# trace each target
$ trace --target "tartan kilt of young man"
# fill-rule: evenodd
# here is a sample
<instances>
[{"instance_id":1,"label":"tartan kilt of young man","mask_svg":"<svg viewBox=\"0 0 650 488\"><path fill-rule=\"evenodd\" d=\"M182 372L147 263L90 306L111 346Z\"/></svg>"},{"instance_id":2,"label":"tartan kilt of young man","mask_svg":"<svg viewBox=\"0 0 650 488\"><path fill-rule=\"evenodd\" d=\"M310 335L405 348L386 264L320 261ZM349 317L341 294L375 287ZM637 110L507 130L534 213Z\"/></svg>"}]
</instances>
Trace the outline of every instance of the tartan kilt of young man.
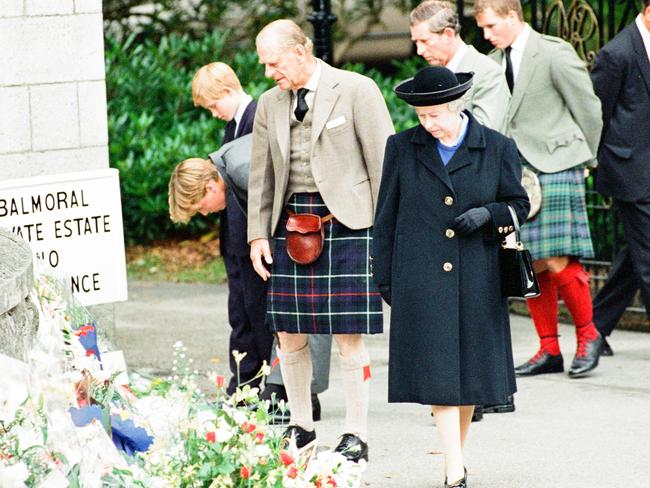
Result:
<instances>
[{"instance_id":1,"label":"tartan kilt of young man","mask_svg":"<svg viewBox=\"0 0 650 488\"><path fill-rule=\"evenodd\" d=\"M325 238L323 250L319 258L311 265L300 265L290 259L286 250L286 223L288 218L287 209L296 213L309 213L324 217L330 213L319 193L299 193L291 196L281 216L279 224L271 243L273 260L267 298L267 320L271 329L276 332L315 334L374 334L383 332L382 301L378 290L372 280L369 257L372 235L372 227L356 230L346 227L335 218L324 224Z\"/></svg>"},{"instance_id":2,"label":"tartan kilt of young man","mask_svg":"<svg viewBox=\"0 0 650 488\"><path fill-rule=\"evenodd\" d=\"M585 200L585 182L583 165L554 173L538 173L542 191L542 206L538 214L522 226L521 235L522 241L534 260L552 257L567 256L582 258L593 258L594 252L590 232Z\"/></svg>"}]
</instances>

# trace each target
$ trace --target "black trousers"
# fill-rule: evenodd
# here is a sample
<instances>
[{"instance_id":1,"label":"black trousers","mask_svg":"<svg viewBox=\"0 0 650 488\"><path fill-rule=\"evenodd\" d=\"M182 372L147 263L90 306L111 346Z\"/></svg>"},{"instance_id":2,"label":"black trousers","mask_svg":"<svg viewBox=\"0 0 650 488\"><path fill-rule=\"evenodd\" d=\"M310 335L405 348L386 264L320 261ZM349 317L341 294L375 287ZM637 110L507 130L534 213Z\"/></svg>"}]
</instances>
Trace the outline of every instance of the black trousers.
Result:
<instances>
[{"instance_id":1,"label":"black trousers","mask_svg":"<svg viewBox=\"0 0 650 488\"><path fill-rule=\"evenodd\" d=\"M273 336L266 324L266 301L267 285L255 271L248 256L233 256L225 255L224 259L228 280L228 318L232 329L229 342L230 366L232 377L226 390L230 394L234 393L238 383L244 383L253 378L259 371L264 361L269 363L273 341ZM236 361L232 355L233 349L246 354L239 364L239 379ZM251 387L259 385L260 380L250 383Z\"/></svg>"},{"instance_id":2,"label":"black trousers","mask_svg":"<svg viewBox=\"0 0 650 488\"><path fill-rule=\"evenodd\" d=\"M611 271L605 284L593 301L594 321L597 328L603 336L609 336L619 321L627 306L631 303L639 289L648 315L650 318L650 201L638 202L626 202L615 200L614 204L623 224L626 244L615 257Z\"/></svg>"}]
</instances>

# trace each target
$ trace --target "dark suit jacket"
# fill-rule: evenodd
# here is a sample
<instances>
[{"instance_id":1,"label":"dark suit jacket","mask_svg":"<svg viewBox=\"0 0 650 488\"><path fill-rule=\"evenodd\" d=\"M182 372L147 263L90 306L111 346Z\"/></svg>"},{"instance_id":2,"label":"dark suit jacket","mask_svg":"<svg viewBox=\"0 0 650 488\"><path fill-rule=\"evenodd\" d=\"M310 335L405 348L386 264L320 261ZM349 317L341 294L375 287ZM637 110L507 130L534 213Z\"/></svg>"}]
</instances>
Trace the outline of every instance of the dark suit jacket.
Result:
<instances>
[{"instance_id":1,"label":"dark suit jacket","mask_svg":"<svg viewBox=\"0 0 650 488\"><path fill-rule=\"evenodd\" d=\"M599 164L597 174L596 188L601 194L625 201L647 201L650 197L650 62L636 23L631 23L599 51L591 75L595 90L602 103L604 128L598 154Z\"/></svg>"},{"instance_id":2,"label":"dark suit jacket","mask_svg":"<svg viewBox=\"0 0 650 488\"><path fill-rule=\"evenodd\" d=\"M392 297L389 374L389 401L444 405L486 404L513 393L515 384L509 333L507 300L501 295L499 267L500 228L513 226L508 204L514 209L520 221L525 221L529 208L528 198L520 182L521 168L515 142L499 133L483 126L471 115L465 139L446 167L442 163L434 138L419 125L389 138L387 143L373 236L373 275L376 283L390 288ZM492 223L468 237L453 232L454 218L474 207L487 207L492 217ZM434 383L422 378L436 378Z\"/></svg>"},{"instance_id":3,"label":"dark suit jacket","mask_svg":"<svg viewBox=\"0 0 650 488\"><path fill-rule=\"evenodd\" d=\"M220 234L221 244L221 254L244 257L249 255L249 247L247 241L247 218L245 213L232 191L228 191L226 198L226 208L221 214ZM228 122L224 139L224 144L252 132L257 103L253 100L249 104L245 110L241 120L234 134L232 129L235 124L235 120Z\"/></svg>"}]
</instances>

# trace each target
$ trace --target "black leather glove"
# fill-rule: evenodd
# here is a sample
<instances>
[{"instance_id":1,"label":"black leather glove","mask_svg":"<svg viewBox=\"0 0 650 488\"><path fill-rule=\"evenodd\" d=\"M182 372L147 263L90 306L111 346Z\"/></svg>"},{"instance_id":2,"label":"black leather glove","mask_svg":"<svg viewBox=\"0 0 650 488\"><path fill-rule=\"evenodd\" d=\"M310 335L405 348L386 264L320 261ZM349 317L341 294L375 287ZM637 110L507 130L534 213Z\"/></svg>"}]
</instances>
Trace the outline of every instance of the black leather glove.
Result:
<instances>
[{"instance_id":1,"label":"black leather glove","mask_svg":"<svg viewBox=\"0 0 650 488\"><path fill-rule=\"evenodd\" d=\"M454 230L461 235L468 235L476 231L491 220L491 215L488 209L484 207L480 207L476 208L473 208L467 211L455 218Z\"/></svg>"},{"instance_id":2,"label":"black leather glove","mask_svg":"<svg viewBox=\"0 0 650 488\"><path fill-rule=\"evenodd\" d=\"M381 295L385 302L389 305L391 305L391 287L388 285L379 285L378 287Z\"/></svg>"}]
</instances>

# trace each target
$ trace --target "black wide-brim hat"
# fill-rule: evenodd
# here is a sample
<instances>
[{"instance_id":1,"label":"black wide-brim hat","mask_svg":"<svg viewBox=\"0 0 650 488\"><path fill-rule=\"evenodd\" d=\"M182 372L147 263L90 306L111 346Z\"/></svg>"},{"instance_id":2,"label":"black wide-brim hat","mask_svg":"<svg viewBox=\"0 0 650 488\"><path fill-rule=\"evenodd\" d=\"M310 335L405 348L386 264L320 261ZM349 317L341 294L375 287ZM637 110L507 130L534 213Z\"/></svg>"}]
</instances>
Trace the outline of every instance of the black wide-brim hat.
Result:
<instances>
[{"instance_id":1,"label":"black wide-brim hat","mask_svg":"<svg viewBox=\"0 0 650 488\"><path fill-rule=\"evenodd\" d=\"M439 66L429 66L422 69L413 77L403 81L394 87L394 91L397 96L412 106L427 106L443 104L457 99L463 96L472 86L473 72L461 73L455 73L445 67Z\"/></svg>"}]
</instances>

